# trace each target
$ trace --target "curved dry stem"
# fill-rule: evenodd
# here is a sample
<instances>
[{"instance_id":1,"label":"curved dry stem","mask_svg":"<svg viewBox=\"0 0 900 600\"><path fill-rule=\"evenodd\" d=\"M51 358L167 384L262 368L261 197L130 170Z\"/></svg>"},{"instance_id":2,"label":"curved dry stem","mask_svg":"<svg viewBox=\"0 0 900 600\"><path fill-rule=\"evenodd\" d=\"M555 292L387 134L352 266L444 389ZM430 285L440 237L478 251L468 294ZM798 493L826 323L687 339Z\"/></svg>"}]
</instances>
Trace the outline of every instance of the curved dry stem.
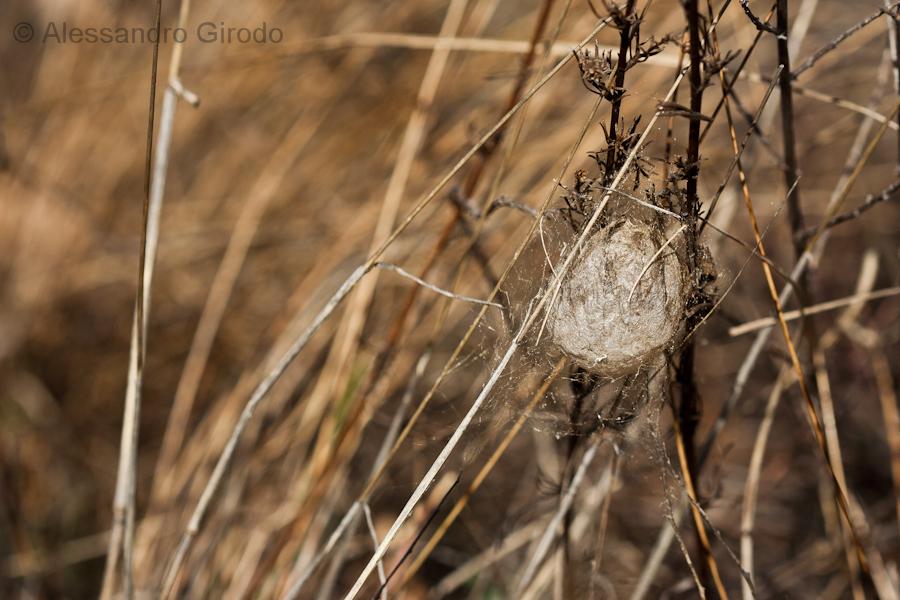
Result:
<instances>
[{"instance_id":1,"label":"curved dry stem","mask_svg":"<svg viewBox=\"0 0 900 600\"><path fill-rule=\"evenodd\" d=\"M754 443L744 490L744 498L741 515L741 566L749 574L750 580L754 581L753 538L753 532L760 477L765 449L776 411L785 386L791 377L791 370L785 367L781 371L774 384L769 396L763 419L760 424ZM753 599L753 592L748 582L742 580L742 588L744 600L749 600Z\"/></svg>"}]
</instances>

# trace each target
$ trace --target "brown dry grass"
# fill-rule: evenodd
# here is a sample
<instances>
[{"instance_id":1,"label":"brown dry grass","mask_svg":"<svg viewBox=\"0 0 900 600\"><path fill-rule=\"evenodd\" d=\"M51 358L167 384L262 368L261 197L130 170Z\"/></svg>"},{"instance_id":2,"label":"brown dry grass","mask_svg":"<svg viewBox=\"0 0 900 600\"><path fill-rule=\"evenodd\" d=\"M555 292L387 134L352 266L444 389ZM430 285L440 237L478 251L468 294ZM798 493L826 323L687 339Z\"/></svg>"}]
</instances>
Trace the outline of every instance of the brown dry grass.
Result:
<instances>
[{"instance_id":1,"label":"brown dry grass","mask_svg":"<svg viewBox=\"0 0 900 600\"><path fill-rule=\"evenodd\" d=\"M138 595L159 593L167 566L220 453L254 387L345 279L508 108L598 23L585 2L574 2L556 33L566 2L516 2L485 0L449 3L463 9L455 46L416 125L420 137L395 217L384 204L448 2L240 3L220 0L191 5L190 22L269 23L284 30L284 43L269 46L187 43L179 79L202 100L198 109L181 102L176 116L150 307L138 457L135 579ZM89 598L100 591L112 511L139 257L150 44L17 44L9 33L17 22L150 26L153 4L88 2L13 2L0 5L3 118L0 144L0 596ZM375 270L319 331L257 408L176 580L183 597L281 597L322 548L356 499L365 497L377 539L382 539L506 351L514 330L492 307L458 355L453 354L480 307L440 297L391 271ZM464 572L454 597L513 597L542 535L574 482L582 483L560 518L568 543L552 545L522 597L629 597L652 571L647 597L698 594L677 539L654 572L646 565L669 512L679 513L684 489L667 398L679 394L653 382L641 422L619 432L577 436L571 371L545 382L555 362L532 351L514 359L432 486L396 534L383 563L390 572L420 531L426 531L387 588L390 597L424 598ZM762 459L752 536L758 597L840 597L897 593L898 530L896 385L900 381L898 300L887 297L814 316L792 333L871 574L860 572L852 537L835 504L832 480L808 424L780 331L771 336L694 483L702 510L680 521L679 538L708 594L716 594L703 564L717 566L728 595L740 595L742 576L727 548L738 554L751 453L769 400L773 416ZM478 153L388 248L383 258L441 288L485 299L533 223L525 213L503 207L482 220L462 215L450 196L464 189L479 207L502 195L536 209L545 202L571 150L588 126L563 181L569 187L576 168L596 168L586 152L602 148L608 102L587 122L597 97L585 90L573 60L526 103L487 162ZM868 121L854 106L890 115L897 102L884 16L849 37L798 78L797 85L841 100L841 106L798 91L793 98L803 215L808 227L832 216L826 212L859 129ZM695 333L695 380L703 407L696 440L700 450L731 390L754 335L729 337L728 327L774 314L761 262L747 254L756 241L734 175L712 220L744 246L707 227L703 235L717 262L720 305ZM899 285L900 212L895 197L835 229L806 281L811 303ZM755 139L742 164L779 291L795 260L786 211L779 104L772 101L760 120L767 145ZM235 231L249 237L233 259L234 284L213 288L223 309L184 429L184 440L170 461L157 465L173 401L204 306ZM361 517L311 577L300 597L342 597L373 554L372 537ZM792 19L813 8L794 66L879 7L881 1L793 0ZM628 73L623 115L648 121L675 77L679 50L674 46ZM897 129L887 128L846 193L845 211L897 181ZM732 141L723 109L700 146L699 196L707 205L732 164ZM777 56L773 37L764 35L735 90L744 110L755 113L765 93ZM452 368L375 483L367 485L399 407L402 427L455 355ZM642 25L642 36L682 35L686 20L679 2L655 0ZM734 0L716 30L720 49L747 50L756 32ZM558 33L553 53L539 43L523 89L514 94L529 39L543 18L542 41ZM526 406L537 406L491 471L489 457ZM416 557L455 503L467 498L429 557ZM663 118L650 133L646 157L663 157L668 122ZM689 120L675 117L673 152L685 156ZM717 80L705 91L704 112L709 115L722 95ZM739 144L748 128L735 102L730 105ZM537 278L538 266L526 264L511 273L512 280ZM163 24L175 26L179 3L163 3ZM596 39L615 48L619 34L608 27ZM161 45L161 89L172 48ZM515 548L494 562L486 557L506 543ZM860 150L883 124L870 121ZM516 41L488 49L476 40ZM678 103L689 105L686 81ZM376 593L374 574L363 593ZM754 1L757 16L770 7Z\"/></svg>"}]
</instances>

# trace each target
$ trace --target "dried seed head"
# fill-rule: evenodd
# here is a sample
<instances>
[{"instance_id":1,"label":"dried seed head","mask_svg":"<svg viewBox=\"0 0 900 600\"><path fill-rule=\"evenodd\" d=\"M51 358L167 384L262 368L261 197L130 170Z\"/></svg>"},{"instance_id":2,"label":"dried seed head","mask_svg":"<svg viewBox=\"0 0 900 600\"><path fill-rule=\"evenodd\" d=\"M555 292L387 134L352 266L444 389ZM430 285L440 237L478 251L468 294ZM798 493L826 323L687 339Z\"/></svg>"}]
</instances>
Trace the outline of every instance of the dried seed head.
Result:
<instances>
[{"instance_id":1,"label":"dried seed head","mask_svg":"<svg viewBox=\"0 0 900 600\"><path fill-rule=\"evenodd\" d=\"M588 240L581 255L573 265L550 311L547 327L551 343L560 351L585 369L601 375L614 377L635 372L644 364L655 363L661 352L673 343L680 330L689 289L686 269L675 248L684 241L679 239L664 247L665 240L656 227L637 220L625 218L594 233Z\"/></svg>"}]
</instances>

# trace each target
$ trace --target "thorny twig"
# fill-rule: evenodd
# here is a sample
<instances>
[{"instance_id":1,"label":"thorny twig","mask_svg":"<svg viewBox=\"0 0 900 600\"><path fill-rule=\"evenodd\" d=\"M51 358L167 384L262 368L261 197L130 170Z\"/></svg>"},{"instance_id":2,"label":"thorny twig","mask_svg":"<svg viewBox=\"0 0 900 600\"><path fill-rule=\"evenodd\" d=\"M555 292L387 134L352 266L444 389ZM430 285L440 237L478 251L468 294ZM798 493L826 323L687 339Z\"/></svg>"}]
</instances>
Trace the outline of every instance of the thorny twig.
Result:
<instances>
[{"instance_id":1,"label":"thorny twig","mask_svg":"<svg viewBox=\"0 0 900 600\"><path fill-rule=\"evenodd\" d=\"M740 4L747 16L756 28L761 32L766 32L778 35L782 35L779 30L772 26L765 23L755 16L749 6L748 0L740 0Z\"/></svg>"}]
</instances>

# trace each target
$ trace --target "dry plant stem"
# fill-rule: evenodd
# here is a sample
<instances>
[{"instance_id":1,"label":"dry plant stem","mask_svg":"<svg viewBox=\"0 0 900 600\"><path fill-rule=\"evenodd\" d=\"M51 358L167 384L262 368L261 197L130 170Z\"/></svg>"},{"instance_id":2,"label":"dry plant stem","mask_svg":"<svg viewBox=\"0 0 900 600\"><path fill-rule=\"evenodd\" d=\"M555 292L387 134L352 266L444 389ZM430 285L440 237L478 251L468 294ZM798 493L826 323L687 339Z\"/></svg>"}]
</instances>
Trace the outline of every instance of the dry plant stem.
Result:
<instances>
[{"instance_id":1,"label":"dry plant stem","mask_svg":"<svg viewBox=\"0 0 900 600\"><path fill-rule=\"evenodd\" d=\"M739 0L742 8L749 19L760 33L765 32L772 33L778 35L778 30L764 22L754 15L748 4L748 0Z\"/></svg>"},{"instance_id":2,"label":"dry plant stem","mask_svg":"<svg viewBox=\"0 0 900 600\"><path fill-rule=\"evenodd\" d=\"M668 181L669 175L669 169L671 158L674 139L674 132L675 116L673 115L667 119L666 128L665 144L662 164L661 181ZM682 36L681 42L679 48L678 64L675 68L675 77L683 70L683 65L687 40L686 39L687 33L685 32ZM677 91L673 98L673 102L677 102L678 96ZM711 127L712 123L709 123L704 133ZM746 53L745 59L750 54ZM713 114L713 121L715 117Z\"/></svg>"},{"instance_id":3,"label":"dry plant stem","mask_svg":"<svg viewBox=\"0 0 900 600\"><path fill-rule=\"evenodd\" d=\"M896 193L900 188L900 179L886 187L882 192L875 194L869 194L859 206L854 209L845 212L833 217L825 222L822 228L828 229L844 223L858 218L863 214L872 208L883 202L897 199ZM803 233L804 241L810 236L816 234L817 228L809 228Z\"/></svg>"},{"instance_id":4,"label":"dry plant stem","mask_svg":"<svg viewBox=\"0 0 900 600\"><path fill-rule=\"evenodd\" d=\"M434 597L441 598L448 595L471 580L488 567L535 540L542 530L541 523L535 521L524 526L505 537L501 542L492 546L460 565L452 572L439 581L434 588Z\"/></svg>"},{"instance_id":5,"label":"dry plant stem","mask_svg":"<svg viewBox=\"0 0 900 600\"><path fill-rule=\"evenodd\" d=\"M779 33L777 40L778 61L782 69L779 79L782 125L783 147L785 166L784 174L786 187L792 190L787 197L788 216L792 232L796 258L802 254L803 245L798 236L804 227L804 222L799 193L795 183L798 179L798 171L793 110L793 98L791 82L792 77L788 39L789 28L788 21L788 0L777 0L776 11L777 28Z\"/></svg>"},{"instance_id":6,"label":"dry plant stem","mask_svg":"<svg viewBox=\"0 0 900 600\"><path fill-rule=\"evenodd\" d=\"M733 74L715 108L709 116L711 121L706 124L701 134L700 141L702 144L710 130L715 123L716 119L724 104L724 99L727 93L731 93L736 81L740 78L748 78L753 75L745 73L744 69L763 35L763 31L759 30L755 36L753 41L747 50L743 54L741 61L735 69ZM765 19L766 24L774 14L775 10L774 4ZM757 129L755 123L751 129Z\"/></svg>"},{"instance_id":7,"label":"dry plant stem","mask_svg":"<svg viewBox=\"0 0 900 600\"><path fill-rule=\"evenodd\" d=\"M883 15L887 15L889 19L893 18L891 13L898 5L897 1L892 4L885 3L885 7L881 8L866 17L838 35L824 46L815 52L791 73L791 77L795 79L801 74L813 66L826 54L834 50L844 41L852 35L876 20Z\"/></svg>"},{"instance_id":8,"label":"dry plant stem","mask_svg":"<svg viewBox=\"0 0 900 600\"><path fill-rule=\"evenodd\" d=\"M795 94L813 99L817 101L834 105L852 112L854 112L880 123L888 120L884 115L880 113L871 106L864 106L846 99L831 95L803 86L793 83L792 88ZM752 82L764 83L768 84L770 79L755 73L742 73L739 78ZM896 131L900 128L895 121L888 124L892 130Z\"/></svg>"},{"instance_id":9,"label":"dry plant stem","mask_svg":"<svg viewBox=\"0 0 900 600\"><path fill-rule=\"evenodd\" d=\"M761 471L765 449L776 411L782 394L787 383L791 376L791 370L787 367L783 367L771 390L763 419L758 429L752 451L743 497L741 516L741 567L749 573L750 579L754 582L753 532ZM752 590L748 582L742 581L743 600L749 600L753 599Z\"/></svg>"},{"instance_id":10,"label":"dry plant stem","mask_svg":"<svg viewBox=\"0 0 900 600\"><path fill-rule=\"evenodd\" d=\"M689 273L697 268L698 237L697 220L700 210L698 191L699 163L703 84L701 71L702 53L700 38L700 17L698 0L689 0L683 5L688 25L690 64L690 108L692 115L688 126L687 171L684 211L689 217L687 237L688 243L687 255ZM682 350L678 370L678 378L681 394L678 412L673 418L680 463L687 492L693 500L697 500L694 478L697 471L695 436L701 409L694 376L695 341L691 337ZM728 597L711 550L707 534L702 520L694 509L694 523L697 537L708 573L704 572L703 577L710 576L720 598L724 600ZM688 330L693 329L702 315L698 315L687 323Z\"/></svg>"},{"instance_id":11,"label":"dry plant stem","mask_svg":"<svg viewBox=\"0 0 900 600\"><path fill-rule=\"evenodd\" d=\"M363 503L363 510L367 527L373 542L375 548L378 546L378 541L377 534L368 503ZM383 600L387 600L387 594L385 589L387 581L385 575L384 567L382 562L379 562L377 570L379 581L381 585L380 593L376 596Z\"/></svg>"},{"instance_id":12,"label":"dry plant stem","mask_svg":"<svg viewBox=\"0 0 900 600\"><path fill-rule=\"evenodd\" d=\"M180 83L179 74L183 47L183 43L175 43L170 60L169 69L168 84L164 93L157 147L154 165L153 182L151 189L151 210L156 209L157 213L154 225L156 226L155 237L158 237L158 212L161 207L164 196L169 154L171 146L173 125L177 106L177 98L185 94L178 94L178 89L183 89ZM185 28L190 8L190 0L182 0L179 13L179 27ZM154 238L154 251L156 243Z\"/></svg>"},{"instance_id":13,"label":"dry plant stem","mask_svg":"<svg viewBox=\"0 0 900 600\"><path fill-rule=\"evenodd\" d=\"M447 298L454 299L470 303L487 306L491 306L502 309L504 305L494 302L454 293L429 283L394 264L378 261L375 266L384 270L393 271L427 289Z\"/></svg>"},{"instance_id":14,"label":"dry plant stem","mask_svg":"<svg viewBox=\"0 0 900 600\"><path fill-rule=\"evenodd\" d=\"M151 190L151 210L155 205L158 211L163 203L174 121L177 107L177 97L187 97L180 80L180 70L183 53L183 43L176 42L173 47L169 65L168 84L164 93L154 166L153 183ZM167 461L161 460L166 454L165 433L164 439L154 474L154 481L161 481L162 469L168 468L171 463L172 457ZM178 21L178 27L184 29L187 25L192 0L181 0ZM155 219L158 230L159 214ZM156 495L155 491L151 490L151 495Z\"/></svg>"},{"instance_id":15,"label":"dry plant stem","mask_svg":"<svg viewBox=\"0 0 900 600\"><path fill-rule=\"evenodd\" d=\"M699 510L699 502L694 483L694 475L689 466L687 450L681 424L682 420L677 414L673 421L673 427L675 435L675 443L684 485L690 504L694 527L701 547L703 551L705 563L719 598L724 600L729 597L722 581L718 566L712 553L710 543L704 522Z\"/></svg>"},{"instance_id":16,"label":"dry plant stem","mask_svg":"<svg viewBox=\"0 0 900 600\"><path fill-rule=\"evenodd\" d=\"M794 310L783 313L786 321L792 321L807 316L824 313L861 302L867 302L878 299L900 295L900 286L861 293L807 307L802 310ZM729 335L735 337L777 325L777 319L770 317L766 317L729 328Z\"/></svg>"},{"instance_id":17,"label":"dry plant stem","mask_svg":"<svg viewBox=\"0 0 900 600\"><path fill-rule=\"evenodd\" d=\"M614 493L620 480L621 465L623 461L618 450L614 445L610 468L611 476L609 489L602 502L597 520L596 533L596 541L594 547L594 557L592 565L592 572L598 574L601 572L603 553L607 536L610 510Z\"/></svg>"},{"instance_id":18,"label":"dry plant stem","mask_svg":"<svg viewBox=\"0 0 900 600\"><path fill-rule=\"evenodd\" d=\"M617 130L624 91L625 78L627 67L627 55L632 39L632 28L630 20L634 15L636 0L628 0L622 13L621 22L618 23L620 41L613 84L613 89L617 92L611 103L607 158L605 168L604 181L608 183L615 174L617 159L616 153L617 145Z\"/></svg>"},{"instance_id":19,"label":"dry plant stem","mask_svg":"<svg viewBox=\"0 0 900 600\"><path fill-rule=\"evenodd\" d=\"M826 230L827 224L841 208L854 184L861 174L865 165L874 152L878 144L888 129L892 120L900 114L900 99L898 99L891 114L883 123L875 135L866 146L850 174L843 181L843 185L840 190L828 205L825 216L817 227L815 232L806 243L804 252L809 252Z\"/></svg>"},{"instance_id":20,"label":"dry plant stem","mask_svg":"<svg viewBox=\"0 0 900 600\"><path fill-rule=\"evenodd\" d=\"M152 281L152 271L158 234L158 207L154 207L151 215L151 188L156 95L159 49L159 35L161 24L161 0L156 0L154 26L157 36L152 51L147 132L146 141L144 197L142 204L142 227L137 289L131 341L126 394L117 477L113 508L113 521L101 594L101 598L107 599L111 597L115 583L116 564L121 550L123 555L124 597L129 600L133 597L133 562L137 466L137 453L143 373L145 356L149 298ZM151 233L151 216L157 218Z\"/></svg>"},{"instance_id":21,"label":"dry plant stem","mask_svg":"<svg viewBox=\"0 0 900 600\"><path fill-rule=\"evenodd\" d=\"M699 205L699 200L697 195L699 168L700 136L700 128L701 122L699 117L702 113L702 77L701 70L702 54L700 38L700 18L698 6L698 0L688 0L685 6L688 21L690 62L690 108L693 115L690 119L689 124L687 158L689 166L689 171L686 183L686 192L688 207L692 214L697 214L695 207Z\"/></svg>"},{"instance_id":22,"label":"dry plant stem","mask_svg":"<svg viewBox=\"0 0 900 600\"><path fill-rule=\"evenodd\" d=\"M351 600L356 597L378 560L382 557L397 531L425 492L453 449L485 397L491 390L500 374L524 337L525 333L536 320L538 316L547 306L548 300L555 296L569 267L582 248L586 239L612 195L612 190L605 193L589 220L585 223L585 228L560 268L558 274L551 284L551 288L534 299L537 303L526 317L522 327L514 337L501 362L495 369L482 392L475 401L470 410L422 480L397 518L377 551L367 564L344 599ZM657 111L624 162L617 176L610 186L614 191L620 184L661 114ZM665 101L668 101L681 80L680 76L666 95ZM536 226L536 221L532 226L529 236L533 233ZM566 167L571 160L572 153L567 160ZM554 185L550 197L555 189Z\"/></svg>"},{"instance_id":23,"label":"dry plant stem","mask_svg":"<svg viewBox=\"0 0 900 600\"><path fill-rule=\"evenodd\" d=\"M547 554L554 539L557 535L563 519L571 507L576 493L580 487L588 468L592 462L601 443L601 437L597 436L585 452L560 503L558 509L547 526L534 553L527 564L516 589L515 596L521 596L533 578L535 573ZM611 474L608 469L604 474L605 478Z\"/></svg>"},{"instance_id":24,"label":"dry plant stem","mask_svg":"<svg viewBox=\"0 0 900 600\"><path fill-rule=\"evenodd\" d=\"M526 40L506 40L475 37L458 37L440 38L433 35L415 34L395 32L355 32L336 34L304 41L297 44L285 45L287 52L275 56L267 55L265 59L294 57L306 53L347 48L392 48L416 50L432 50L440 48L456 52L517 54L529 54L532 44ZM674 53L663 52L649 58L644 64L662 68L677 67L678 61ZM577 41L556 41L548 44L548 55L552 57L560 57L570 53L573 46L577 45ZM599 50L616 52L618 47L599 44ZM196 68L207 66L197 64Z\"/></svg>"},{"instance_id":25,"label":"dry plant stem","mask_svg":"<svg viewBox=\"0 0 900 600\"><path fill-rule=\"evenodd\" d=\"M330 316L345 297L374 265L383 253L489 139L515 115L527 101L572 59L572 53L564 57L538 82L492 127L461 157L444 177L422 198L415 205L404 219L364 264L355 270L320 311L306 329L292 344L250 396L192 514L191 519L171 560L164 579L163 596L168 596L172 590L186 554L197 533L212 499L219 487L229 466L240 437L258 405L291 362L306 345L311 337ZM579 48L589 42L606 23L601 21L580 44Z\"/></svg>"},{"instance_id":26,"label":"dry plant stem","mask_svg":"<svg viewBox=\"0 0 900 600\"><path fill-rule=\"evenodd\" d=\"M882 346L877 346L869 350L871 366L878 390L888 445L890 449L891 468L895 500L895 507L898 529L900 529L900 412L898 412L898 401L895 383L891 372L889 360Z\"/></svg>"},{"instance_id":27,"label":"dry plant stem","mask_svg":"<svg viewBox=\"0 0 900 600\"><path fill-rule=\"evenodd\" d=\"M895 90L898 96L900 96L900 19L896 15L886 14L890 55L894 69L893 71L894 77ZM898 136L897 163L895 170L895 174L900 175L900 136ZM895 124L900 130L900 113ZM889 0L884 0L884 4L886 8L890 5Z\"/></svg>"},{"instance_id":28,"label":"dry plant stem","mask_svg":"<svg viewBox=\"0 0 900 600\"><path fill-rule=\"evenodd\" d=\"M538 403L544 398L549 388L556 380L565 366L565 360L561 358L528 403L524 408L515 422L470 484L464 495L459 499L432 536L407 569L399 589L409 583L439 543L456 519L485 480L521 429Z\"/></svg>"},{"instance_id":29,"label":"dry plant stem","mask_svg":"<svg viewBox=\"0 0 900 600\"><path fill-rule=\"evenodd\" d=\"M742 157L752 137L757 124L763 115L769 99L775 87L778 76L783 70L782 66L778 66L758 108L751 125L744 137L737 152L729 166L723 179L710 202L709 208L699 227L698 236L702 234L706 226L713 214L723 193L730 181L738 162ZM723 89L723 98L727 97Z\"/></svg>"},{"instance_id":30,"label":"dry plant stem","mask_svg":"<svg viewBox=\"0 0 900 600\"><path fill-rule=\"evenodd\" d=\"M833 460L835 477L842 493L849 498L837 426L837 422L824 349L820 343L813 350L812 362L815 373L824 430L830 456ZM846 527L841 524L841 535L848 567L851 589L855 600L864 600L865 596L862 582L860 578L860 569L853 554L852 541Z\"/></svg>"},{"instance_id":31,"label":"dry plant stem","mask_svg":"<svg viewBox=\"0 0 900 600\"><path fill-rule=\"evenodd\" d=\"M671 510L671 520L666 520L663 528L638 579L637 583L631 595L629 596L630 600L640 600L645 597L649 590L656 572L664 560L670 546L675 537L687 504L683 497L676 510Z\"/></svg>"}]
</instances>

